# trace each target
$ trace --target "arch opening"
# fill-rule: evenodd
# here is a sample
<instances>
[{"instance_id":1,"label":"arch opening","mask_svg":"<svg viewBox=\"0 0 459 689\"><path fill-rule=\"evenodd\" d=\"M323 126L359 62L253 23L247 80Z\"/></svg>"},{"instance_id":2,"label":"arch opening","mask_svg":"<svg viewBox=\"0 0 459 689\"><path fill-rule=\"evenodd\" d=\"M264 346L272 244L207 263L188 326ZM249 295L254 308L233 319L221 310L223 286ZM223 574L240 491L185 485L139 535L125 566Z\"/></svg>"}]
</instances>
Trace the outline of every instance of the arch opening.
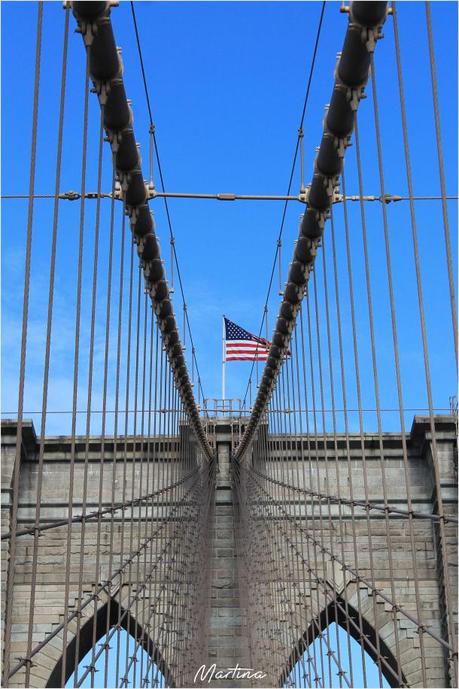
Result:
<instances>
[{"instance_id":1,"label":"arch opening","mask_svg":"<svg viewBox=\"0 0 459 689\"><path fill-rule=\"evenodd\" d=\"M367 621L361 616L361 633L351 624L342 611L347 605L348 617L356 621L359 617L357 611L338 597L339 606L333 602L314 620L299 640L290 656L280 681L280 687L328 687L332 688L397 687L405 684L405 678L392 652Z\"/></svg>"},{"instance_id":2,"label":"arch opening","mask_svg":"<svg viewBox=\"0 0 459 689\"><path fill-rule=\"evenodd\" d=\"M99 688L108 687L157 687L161 688L174 685L172 677L163 657L141 625L128 612L121 620L123 609L115 600L111 600L110 605L106 603L98 610L97 614L81 625L78 645L76 637L71 640L67 647L66 655L65 688L78 686ZM61 687L63 657L54 666L46 687Z\"/></svg>"},{"instance_id":3,"label":"arch opening","mask_svg":"<svg viewBox=\"0 0 459 689\"><path fill-rule=\"evenodd\" d=\"M110 644L110 649L104 651L96 661L94 665L95 671L92 678L90 672L79 686L83 688L103 689L107 687L155 687L162 689L167 686L166 680L156 663L142 646L136 643L135 638L123 628L112 627L110 631L114 631ZM81 677L92 662L93 649L90 649L79 663L77 676ZM66 689L72 689L75 685L74 680L76 676L72 673L66 684ZM100 645L96 644L96 652Z\"/></svg>"}]
</instances>

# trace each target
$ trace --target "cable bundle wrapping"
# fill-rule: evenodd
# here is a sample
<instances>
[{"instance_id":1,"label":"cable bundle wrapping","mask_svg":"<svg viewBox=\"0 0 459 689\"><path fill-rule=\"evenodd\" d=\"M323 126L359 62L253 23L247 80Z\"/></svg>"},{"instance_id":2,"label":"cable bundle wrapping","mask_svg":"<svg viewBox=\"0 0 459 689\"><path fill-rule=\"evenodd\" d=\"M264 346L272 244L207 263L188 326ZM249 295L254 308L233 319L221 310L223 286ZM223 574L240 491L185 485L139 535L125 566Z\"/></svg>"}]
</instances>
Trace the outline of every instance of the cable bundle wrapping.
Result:
<instances>
[{"instance_id":1,"label":"cable bundle wrapping","mask_svg":"<svg viewBox=\"0 0 459 689\"><path fill-rule=\"evenodd\" d=\"M306 194L307 207L302 219L298 238L295 248L268 356L251 416L236 452L236 460L240 459L246 452L273 392L280 369L288 353L290 340L316 255L333 200L334 194L343 165L345 149L349 145L354 126L356 112L369 76L371 57L387 15L388 2L375 2L355 1L350 3L349 22L343 46L335 72L335 82L329 107L325 117L323 136L314 165L313 177Z\"/></svg>"},{"instance_id":2,"label":"cable bundle wrapping","mask_svg":"<svg viewBox=\"0 0 459 689\"><path fill-rule=\"evenodd\" d=\"M201 423L181 343L153 220L148 203L149 191L143 177L141 166L141 160L132 125L132 112L125 92L121 57L116 47L110 16L113 1L90 1L72 2L71 6L88 53L89 72L103 112L103 124L111 146L116 173L121 186L123 202L130 221L131 230L143 272L147 290L151 298L177 388L183 401L191 425L205 455L211 460L213 454Z\"/></svg>"}]
</instances>

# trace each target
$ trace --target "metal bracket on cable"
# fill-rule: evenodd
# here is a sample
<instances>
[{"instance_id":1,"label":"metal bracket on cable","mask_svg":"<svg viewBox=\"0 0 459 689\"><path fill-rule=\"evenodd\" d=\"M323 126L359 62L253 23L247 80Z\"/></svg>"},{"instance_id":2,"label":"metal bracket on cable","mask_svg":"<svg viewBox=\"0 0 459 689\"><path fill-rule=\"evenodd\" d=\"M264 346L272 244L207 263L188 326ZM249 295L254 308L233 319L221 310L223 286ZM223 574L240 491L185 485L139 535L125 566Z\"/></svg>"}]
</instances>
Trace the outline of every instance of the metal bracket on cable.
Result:
<instances>
[{"instance_id":1,"label":"metal bracket on cable","mask_svg":"<svg viewBox=\"0 0 459 689\"><path fill-rule=\"evenodd\" d=\"M153 172L154 164L154 144L155 126L152 122L149 127L149 155L150 173L149 186L153 191L155 187L154 184Z\"/></svg>"},{"instance_id":2,"label":"metal bracket on cable","mask_svg":"<svg viewBox=\"0 0 459 689\"><path fill-rule=\"evenodd\" d=\"M341 203L344 201L356 202L360 201L373 202L375 201L387 204L392 203L398 202L403 200L403 196L389 194L387 193L382 196L378 195L366 195L362 196L358 195L344 195L337 190L336 190L334 194L332 204Z\"/></svg>"},{"instance_id":3,"label":"metal bracket on cable","mask_svg":"<svg viewBox=\"0 0 459 689\"><path fill-rule=\"evenodd\" d=\"M278 261L279 283L279 296L283 296L282 283L282 269L281 256L282 240L279 238L277 242L278 254Z\"/></svg>"},{"instance_id":4,"label":"metal bracket on cable","mask_svg":"<svg viewBox=\"0 0 459 689\"><path fill-rule=\"evenodd\" d=\"M73 201L78 200L82 198L88 199L107 198L111 198L112 194L110 193L86 192L83 196L78 192L72 190L60 193L57 197L61 200L66 200Z\"/></svg>"},{"instance_id":5,"label":"metal bracket on cable","mask_svg":"<svg viewBox=\"0 0 459 689\"><path fill-rule=\"evenodd\" d=\"M299 196L300 200L305 191L304 180L304 133L302 128L300 127L298 131L299 144L300 162L300 191Z\"/></svg>"},{"instance_id":6,"label":"metal bracket on cable","mask_svg":"<svg viewBox=\"0 0 459 689\"><path fill-rule=\"evenodd\" d=\"M70 190L70 191L59 194L58 198L64 200L68 200L72 201L81 199L81 194L77 192Z\"/></svg>"}]
</instances>

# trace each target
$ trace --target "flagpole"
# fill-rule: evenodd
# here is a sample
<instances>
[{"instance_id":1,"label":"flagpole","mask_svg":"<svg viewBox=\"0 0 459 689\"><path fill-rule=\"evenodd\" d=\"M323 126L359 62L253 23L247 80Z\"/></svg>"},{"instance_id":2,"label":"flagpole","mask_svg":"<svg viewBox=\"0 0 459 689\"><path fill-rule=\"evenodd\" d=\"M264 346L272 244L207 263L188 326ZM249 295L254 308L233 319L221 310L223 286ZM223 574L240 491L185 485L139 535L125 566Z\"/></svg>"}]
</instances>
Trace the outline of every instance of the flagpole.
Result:
<instances>
[{"instance_id":1,"label":"flagpole","mask_svg":"<svg viewBox=\"0 0 459 689\"><path fill-rule=\"evenodd\" d=\"M223 315L222 320L222 400L226 399L225 398L225 320Z\"/></svg>"}]
</instances>

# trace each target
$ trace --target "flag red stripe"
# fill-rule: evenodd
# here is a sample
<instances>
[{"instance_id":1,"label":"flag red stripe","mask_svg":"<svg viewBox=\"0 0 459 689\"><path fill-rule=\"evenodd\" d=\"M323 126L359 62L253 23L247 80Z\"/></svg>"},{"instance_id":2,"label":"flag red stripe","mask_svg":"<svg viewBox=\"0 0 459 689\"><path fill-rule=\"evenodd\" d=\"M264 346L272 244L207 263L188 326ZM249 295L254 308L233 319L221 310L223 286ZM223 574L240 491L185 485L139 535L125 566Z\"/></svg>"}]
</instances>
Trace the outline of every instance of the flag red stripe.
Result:
<instances>
[{"instance_id":1,"label":"flag red stripe","mask_svg":"<svg viewBox=\"0 0 459 689\"><path fill-rule=\"evenodd\" d=\"M257 342L248 340L238 341L232 340L234 341L230 340L226 342L227 346L238 345L259 346L269 346L265 343Z\"/></svg>"},{"instance_id":2,"label":"flag red stripe","mask_svg":"<svg viewBox=\"0 0 459 689\"><path fill-rule=\"evenodd\" d=\"M232 352L248 352L253 353L257 352L262 353L266 353L270 350L269 349L265 347L253 348L248 347L244 347L240 346L242 347L226 347L226 351L231 353Z\"/></svg>"},{"instance_id":3,"label":"flag red stripe","mask_svg":"<svg viewBox=\"0 0 459 689\"><path fill-rule=\"evenodd\" d=\"M240 347L261 348L268 348L268 345L260 343L253 343L249 342L243 343L234 343L230 342L225 344L228 347Z\"/></svg>"},{"instance_id":4,"label":"flag red stripe","mask_svg":"<svg viewBox=\"0 0 459 689\"><path fill-rule=\"evenodd\" d=\"M267 356L254 357L254 356L245 355L243 356L236 356L226 357L226 361L267 361Z\"/></svg>"}]
</instances>

